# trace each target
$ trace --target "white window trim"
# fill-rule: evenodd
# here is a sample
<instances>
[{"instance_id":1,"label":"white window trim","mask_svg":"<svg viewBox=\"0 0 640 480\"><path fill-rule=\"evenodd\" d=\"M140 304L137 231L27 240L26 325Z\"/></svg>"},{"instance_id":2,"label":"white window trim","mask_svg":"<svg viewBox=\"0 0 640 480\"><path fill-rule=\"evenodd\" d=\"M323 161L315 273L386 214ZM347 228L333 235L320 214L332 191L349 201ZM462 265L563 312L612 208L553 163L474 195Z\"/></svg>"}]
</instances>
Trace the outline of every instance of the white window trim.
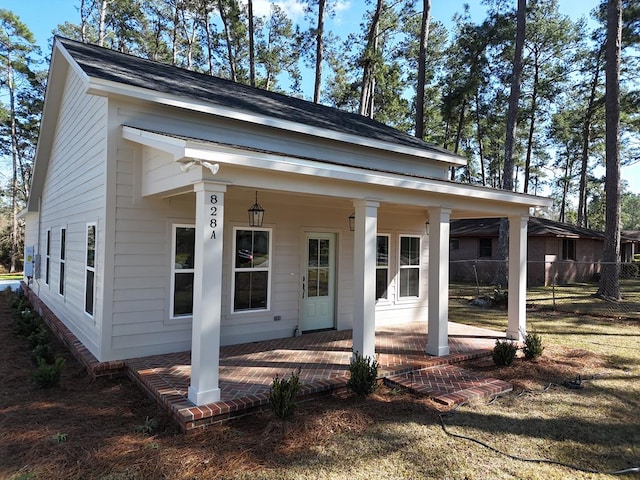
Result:
<instances>
[{"instance_id":1,"label":"white window trim","mask_svg":"<svg viewBox=\"0 0 640 480\"><path fill-rule=\"evenodd\" d=\"M98 231L96 222L91 222L86 224L85 232L85 244L84 267L85 271L84 280L84 302L83 300L84 308L84 314L93 319L95 315L96 299L96 270L95 265L97 264L98 240ZM95 228L94 235L94 243L95 241L94 250L94 267L89 266L87 262L88 252L88 231L91 226ZM93 302L93 312L91 313L87 312L86 294L87 292L87 280L89 271L93 273L93 290L92 294Z\"/></svg>"},{"instance_id":2,"label":"white window trim","mask_svg":"<svg viewBox=\"0 0 640 480\"><path fill-rule=\"evenodd\" d=\"M47 229L45 235L45 270L44 281L45 285L50 286L51 274L51 229Z\"/></svg>"},{"instance_id":3,"label":"white window trim","mask_svg":"<svg viewBox=\"0 0 640 480\"><path fill-rule=\"evenodd\" d=\"M391 290L392 286L391 271L391 235L387 233L377 233L376 240L376 272L383 269L387 271L387 298L380 298L376 299L376 305L384 305L391 304ZM377 237L387 237L387 266L377 266Z\"/></svg>"},{"instance_id":4,"label":"white window trim","mask_svg":"<svg viewBox=\"0 0 640 480\"><path fill-rule=\"evenodd\" d=\"M66 291L65 285L66 277L66 227L61 227L60 232L60 240L59 263L59 271L58 294L64 298ZM60 291L62 288L62 292Z\"/></svg>"},{"instance_id":5,"label":"white window trim","mask_svg":"<svg viewBox=\"0 0 640 480\"><path fill-rule=\"evenodd\" d=\"M191 269L175 269L176 235L177 228L191 228L196 229L196 224L172 224L171 235L172 235L171 246L171 264L170 287L170 305L169 316L170 320L188 319L193 317L193 314L178 315L174 315L175 284L175 275L177 272L184 273L193 273L195 276L195 268ZM195 302L195 298L192 300ZM192 312L193 310L193 304L192 306Z\"/></svg>"},{"instance_id":6,"label":"white window trim","mask_svg":"<svg viewBox=\"0 0 640 480\"><path fill-rule=\"evenodd\" d=\"M423 262L422 259L422 238L420 235L410 234L398 234L397 255L397 262L398 270L397 287L396 285L398 303L408 303L416 301L420 298L422 293L421 282ZM418 265L402 265L401 259L402 241L403 238L417 238L418 240L419 261ZM400 272L405 269L418 269L418 296L402 296L402 284L400 274Z\"/></svg>"},{"instance_id":7,"label":"white window trim","mask_svg":"<svg viewBox=\"0 0 640 480\"><path fill-rule=\"evenodd\" d=\"M232 315L243 315L268 312L271 308L271 298L273 270L273 257L272 253L274 241L273 228L259 227L251 227L237 226L233 228L233 237L231 257L231 293L229 309ZM235 275L237 271L243 272L254 271L268 271L267 294L267 306L263 309L255 309L234 311L235 295ZM254 268L250 269L244 268L236 268L235 263L236 242L238 230L251 231L265 231L269 232L269 266L266 268Z\"/></svg>"}]
</instances>

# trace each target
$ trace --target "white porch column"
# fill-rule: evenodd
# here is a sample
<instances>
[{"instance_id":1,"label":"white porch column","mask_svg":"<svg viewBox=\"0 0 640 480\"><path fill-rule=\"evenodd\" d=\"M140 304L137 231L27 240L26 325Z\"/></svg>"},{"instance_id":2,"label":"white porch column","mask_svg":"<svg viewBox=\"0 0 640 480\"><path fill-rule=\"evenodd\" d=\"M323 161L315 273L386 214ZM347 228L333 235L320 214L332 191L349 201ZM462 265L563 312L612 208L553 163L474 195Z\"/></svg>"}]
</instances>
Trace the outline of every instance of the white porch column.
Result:
<instances>
[{"instance_id":1,"label":"white porch column","mask_svg":"<svg viewBox=\"0 0 640 480\"><path fill-rule=\"evenodd\" d=\"M355 210L354 252L354 270L353 289L354 301L353 324L353 351L358 353L365 357L375 357L375 335L376 249L377 227L377 210L379 206L379 202L359 200L354 202Z\"/></svg>"},{"instance_id":2,"label":"white porch column","mask_svg":"<svg viewBox=\"0 0 640 480\"><path fill-rule=\"evenodd\" d=\"M223 251L223 223L225 186L204 182L193 185L196 196L196 237L195 242L193 308L191 361L191 383L188 389L188 399L197 405L220 401L219 376L220 326L221 322L221 294Z\"/></svg>"},{"instance_id":3,"label":"white porch column","mask_svg":"<svg viewBox=\"0 0 640 480\"><path fill-rule=\"evenodd\" d=\"M526 334L526 297L527 275L527 244L528 216L511 216L509 219L509 236L508 271L509 275L508 288L508 320L507 337L516 340L522 340L524 332Z\"/></svg>"},{"instance_id":4,"label":"white porch column","mask_svg":"<svg viewBox=\"0 0 640 480\"><path fill-rule=\"evenodd\" d=\"M439 207L429 208L429 254L428 277L428 335L426 353L431 355L442 356L449 354L448 335L449 250L450 228L450 219L451 209Z\"/></svg>"}]
</instances>

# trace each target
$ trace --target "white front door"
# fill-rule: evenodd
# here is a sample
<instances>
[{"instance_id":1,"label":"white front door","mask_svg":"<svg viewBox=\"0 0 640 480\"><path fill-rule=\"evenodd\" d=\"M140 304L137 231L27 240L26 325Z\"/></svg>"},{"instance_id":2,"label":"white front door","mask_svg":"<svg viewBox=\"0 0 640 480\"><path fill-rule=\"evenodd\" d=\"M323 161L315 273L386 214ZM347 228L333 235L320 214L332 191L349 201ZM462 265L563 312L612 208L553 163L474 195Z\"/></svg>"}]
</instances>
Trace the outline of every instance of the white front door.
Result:
<instances>
[{"instance_id":1,"label":"white front door","mask_svg":"<svg viewBox=\"0 0 640 480\"><path fill-rule=\"evenodd\" d=\"M336 235L332 233L306 233L305 268L303 274L302 331L306 331L335 328L334 316L335 292L335 251Z\"/></svg>"}]
</instances>

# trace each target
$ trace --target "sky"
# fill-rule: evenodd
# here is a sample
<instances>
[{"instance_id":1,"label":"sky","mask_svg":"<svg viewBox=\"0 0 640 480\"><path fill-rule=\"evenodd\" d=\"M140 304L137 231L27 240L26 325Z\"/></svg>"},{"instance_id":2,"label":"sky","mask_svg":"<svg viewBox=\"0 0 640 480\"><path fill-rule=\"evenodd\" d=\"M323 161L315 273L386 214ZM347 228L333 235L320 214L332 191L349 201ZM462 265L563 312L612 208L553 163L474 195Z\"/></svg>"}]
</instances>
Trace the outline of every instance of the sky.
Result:
<instances>
[{"instance_id":1,"label":"sky","mask_svg":"<svg viewBox=\"0 0 640 480\"><path fill-rule=\"evenodd\" d=\"M0 8L8 9L18 16L22 22L26 24L33 33L44 55L48 56L50 52L50 39L56 26L65 22L79 23L79 10L80 0L0 0ZM327 27L342 37L346 37L345 33L359 28L364 10L372 8L362 0L338 0L336 4L336 14L334 18L327 21ZM457 1L453 0L433 0L432 5L432 19L444 23L450 30L454 13L462 12L465 2L469 5L471 17L480 20L484 18L485 8L480 0ZM560 11L574 19L581 17L588 18L591 10L598 4L598 0L559 0ZM621 168L621 178L626 180L632 192L640 194L640 161L632 166ZM303 3L299 0L278 0L277 2L295 19L303 16ZM269 0L254 0L254 15L260 15L268 12Z\"/></svg>"}]
</instances>

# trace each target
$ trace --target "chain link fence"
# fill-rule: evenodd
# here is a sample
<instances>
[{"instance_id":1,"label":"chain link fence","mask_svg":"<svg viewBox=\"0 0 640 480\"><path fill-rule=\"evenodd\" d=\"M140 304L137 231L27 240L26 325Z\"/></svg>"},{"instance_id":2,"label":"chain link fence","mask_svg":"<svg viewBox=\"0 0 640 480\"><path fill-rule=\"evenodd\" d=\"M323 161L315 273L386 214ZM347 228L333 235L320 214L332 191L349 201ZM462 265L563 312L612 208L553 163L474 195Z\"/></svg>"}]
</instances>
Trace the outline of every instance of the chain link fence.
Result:
<instances>
[{"instance_id":1,"label":"chain link fence","mask_svg":"<svg viewBox=\"0 0 640 480\"><path fill-rule=\"evenodd\" d=\"M596 296L598 291L601 272L604 262L561 261L535 262L527 262L527 308L542 308L581 314L604 316L614 318L629 318L640 319L640 262L616 263L619 269L620 301L605 300ZM508 285L501 285L496 282L496 275L500 269L508 270L506 263L494 260L457 260L450 262L450 297L459 302L468 302L481 306L506 306Z\"/></svg>"}]
</instances>

